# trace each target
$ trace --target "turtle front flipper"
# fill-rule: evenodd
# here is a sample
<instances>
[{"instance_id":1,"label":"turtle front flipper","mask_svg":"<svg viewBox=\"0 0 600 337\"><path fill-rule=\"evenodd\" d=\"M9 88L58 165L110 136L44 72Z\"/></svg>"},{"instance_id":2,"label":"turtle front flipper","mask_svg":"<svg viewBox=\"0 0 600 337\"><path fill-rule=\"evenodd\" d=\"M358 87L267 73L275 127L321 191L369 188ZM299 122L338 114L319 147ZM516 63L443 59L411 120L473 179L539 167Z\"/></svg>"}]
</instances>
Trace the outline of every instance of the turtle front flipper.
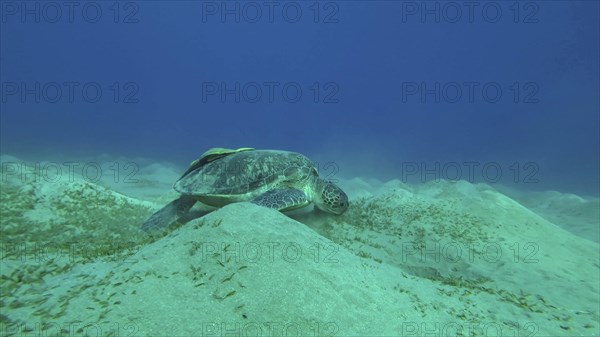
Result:
<instances>
[{"instance_id":1,"label":"turtle front flipper","mask_svg":"<svg viewBox=\"0 0 600 337\"><path fill-rule=\"evenodd\" d=\"M280 211L287 211L303 207L309 204L307 197L304 192L296 189L275 189L266 192L252 200L252 203L262 206L279 210Z\"/></svg>"},{"instance_id":2,"label":"turtle front flipper","mask_svg":"<svg viewBox=\"0 0 600 337\"><path fill-rule=\"evenodd\" d=\"M179 219L188 212L197 200L193 197L185 195L171 202L155 213L140 227L145 231L149 232L168 227Z\"/></svg>"}]
</instances>

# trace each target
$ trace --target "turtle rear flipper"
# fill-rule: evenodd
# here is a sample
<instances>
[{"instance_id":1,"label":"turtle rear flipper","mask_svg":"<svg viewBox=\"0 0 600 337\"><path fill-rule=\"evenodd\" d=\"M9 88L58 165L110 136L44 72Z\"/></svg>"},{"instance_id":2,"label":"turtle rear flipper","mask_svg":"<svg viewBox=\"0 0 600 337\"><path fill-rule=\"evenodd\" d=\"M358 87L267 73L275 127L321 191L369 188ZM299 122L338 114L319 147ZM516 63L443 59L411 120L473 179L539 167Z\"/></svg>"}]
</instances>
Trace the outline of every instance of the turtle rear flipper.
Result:
<instances>
[{"instance_id":1,"label":"turtle rear flipper","mask_svg":"<svg viewBox=\"0 0 600 337\"><path fill-rule=\"evenodd\" d=\"M149 232L168 227L187 213L196 202L197 200L190 196L183 195L179 198L171 202L155 213L140 227L145 231Z\"/></svg>"},{"instance_id":2,"label":"turtle rear flipper","mask_svg":"<svg viewBox=\"0 0 600 337\"><path fill-rule=\"evenodd\" d=\"M279 210L280 211L287 211L303 207L310 203L305 193L297 189L275 189L266 192L252 200L252 203L262 206Z\"/></svg>"}]
</instances>

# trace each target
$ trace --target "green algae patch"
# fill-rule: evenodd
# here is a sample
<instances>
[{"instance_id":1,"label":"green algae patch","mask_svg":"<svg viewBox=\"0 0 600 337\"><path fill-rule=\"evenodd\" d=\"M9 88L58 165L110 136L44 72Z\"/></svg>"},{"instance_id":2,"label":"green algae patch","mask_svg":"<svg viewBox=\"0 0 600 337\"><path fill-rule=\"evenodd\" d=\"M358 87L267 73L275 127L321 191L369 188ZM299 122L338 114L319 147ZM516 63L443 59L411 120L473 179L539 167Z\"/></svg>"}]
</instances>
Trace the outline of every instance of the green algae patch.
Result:
<instances>
[{"instance_id":1,"label":"green algae patch","mask_svg":"<svg viewBox=\"0 0 600 337\"><path fill-rule=\"evenodd\" d=\"M57 256L58 252L69 252L71 260L77 256L87 259L124 252L152 240L138 228L152 211L153 205L131 198L89 182L78 181L66 183L62 182L58 183L31 182L19 185L0 184L0 242L3 248L3 258L12 257L23 259L30 255L44 252L48 256Z\"/></svg>"}]
</instances>

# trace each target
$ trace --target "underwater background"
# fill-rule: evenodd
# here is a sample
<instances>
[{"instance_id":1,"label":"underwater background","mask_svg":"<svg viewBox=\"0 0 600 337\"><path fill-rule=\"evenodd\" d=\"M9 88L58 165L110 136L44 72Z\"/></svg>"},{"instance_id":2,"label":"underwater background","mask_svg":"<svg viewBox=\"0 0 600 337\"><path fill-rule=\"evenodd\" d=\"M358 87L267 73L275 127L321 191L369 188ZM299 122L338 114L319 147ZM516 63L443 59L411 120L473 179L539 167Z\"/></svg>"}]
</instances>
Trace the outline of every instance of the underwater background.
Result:
<instances>
[{"instance_id":1,"label":"underwater background","mask_svg":"<svg viewBox=\"0 0 600 337\"><path fill-rule=\"evenodd\" d=\"M211 146L291 149L325 161L338 161L341 176L369 175L397 179L404 163L440 163L474 161L499 163L506 183L517 181L521 187L525 175L537 178L524 186L531 189L554 189L598 196L599 146L598 3L588 1L458 3L381 1L262 3L190 1L100 2L75 7L3 1L2 42L2 152L28 158L98 154L146 157L185 165ZM461 164L463 179L469 170ZM523 167L531 161L536 168ZM474 175L482 179L480 168Z\"/></svg>"},{"instance_id":2,"label":"underwater background","mask_svg":"<svg viewBox=\"0 0 600 337\"><path fill-rule=\"evenodd\" d=\"M600 93L600 3L596 1L103 1L60 2L0 0L0 267L0 337L40 333L47 335L167 336L284 335L323 336L425 336L429 333L462 336L600 336ZM337 183L350 197L350 209L340 216L319 213L309 208L285 215L247 203L233 204L159 234L144 233L139 227L151 215L179 195L171 187L192 161L212 147L274 149L298 152L313 160L322 177ZM302 247L301 257L248 258L257 243L266 253L275 247Z\"/></svg>"}]
</instances>

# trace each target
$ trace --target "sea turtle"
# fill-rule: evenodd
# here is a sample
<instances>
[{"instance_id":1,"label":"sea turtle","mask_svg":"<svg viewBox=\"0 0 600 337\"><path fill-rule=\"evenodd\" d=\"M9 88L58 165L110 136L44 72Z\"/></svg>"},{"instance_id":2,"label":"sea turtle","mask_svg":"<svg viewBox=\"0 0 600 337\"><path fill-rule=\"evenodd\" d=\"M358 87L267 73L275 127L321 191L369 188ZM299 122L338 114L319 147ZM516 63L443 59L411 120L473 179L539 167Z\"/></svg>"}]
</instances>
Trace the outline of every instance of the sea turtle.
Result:
<instances>
[{"instance_id":1,"label":"sea turtle","mask_svg":"<svg viewBox=\"0 0 600 337\"><path fill-rule=\"evenodd\" d=\"M306 206L312 202L321 210L335 214L342 214L348 207L348 197L338 186L319 177L317 170L308 158L298 153L278 150L258 150L251 148L230 149L212 148L204 153L200 158L192 162L190 166L176 182L173 188L182 195L155 213L141 227L147 231L166 227L182 218L197 201L217 208L232 203L246 201L281 211L288 211Z\"/></svg>"}]
</instances>

